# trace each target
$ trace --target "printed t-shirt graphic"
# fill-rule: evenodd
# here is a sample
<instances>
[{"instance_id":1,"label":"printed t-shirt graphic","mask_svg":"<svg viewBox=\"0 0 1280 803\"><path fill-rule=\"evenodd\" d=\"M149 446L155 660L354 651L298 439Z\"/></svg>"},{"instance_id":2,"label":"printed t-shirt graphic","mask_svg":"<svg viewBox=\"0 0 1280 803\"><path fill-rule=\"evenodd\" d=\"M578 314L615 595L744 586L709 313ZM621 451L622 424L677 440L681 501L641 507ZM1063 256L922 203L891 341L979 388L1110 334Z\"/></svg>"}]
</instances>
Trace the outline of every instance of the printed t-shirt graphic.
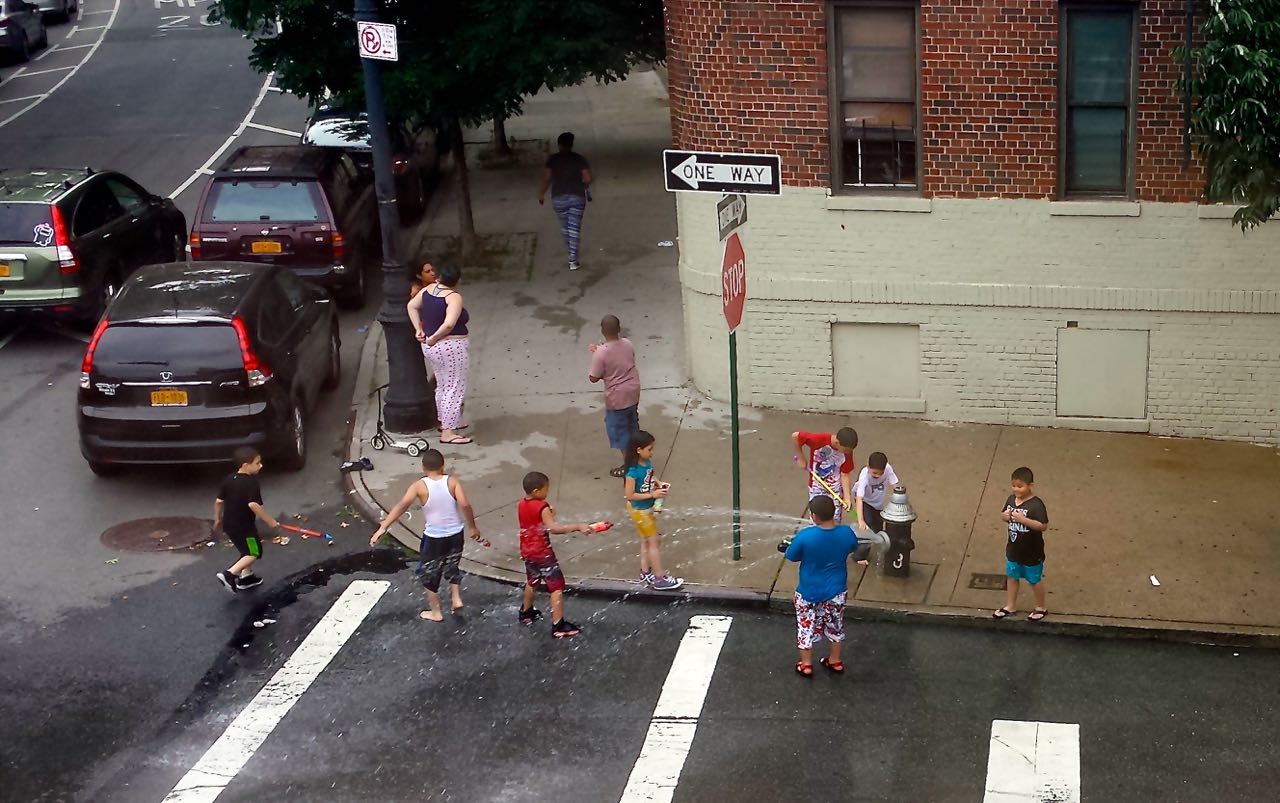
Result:
<instances>
[{"instance_id":1,"label":"printed t-shirt graphic","mask_svg":"<svg viewBox=\"0 0 1280 803\"><path fill-rule=\"evenodd\" d=\"M873 479L870 475L870 470L867 466L861 470L854 488L854 497L861 495L866 503L876 510L883 510L887 489L896 485L899 480L891 465L887 463L880 479Z\"/></svg>"},{"instance_id":2,"label":"printed t-shirt graphic","mask_svg":"<svg viewBox=\"0 0 1280 803\"><path fill-rule=\"evenodd\" d=\"M854 459L851 453L847 454L831 446L831 433L799 433L801 445L810 449L809 465L810 475L808 484L811 497L820 494L831 495L811 474L816 474L838 494L841 490L840 473L851 473L854 467Z\"/></svg>"},{"instance_id":3,"label":"printed t-shirt graphic","mask_svg":"<svg viewBox=\"0 0 1280 803\"><path fill-rule=\"evenodd\" d=\"M1019 522L1010 520L1008 524L1008 543L1006 547L1006 559L1024 565L1037 565L1045 560L1043 534ZM1009 495L1004 506L1005 511L1021 513L1030 519L1047 525L1049 521L1046 507L1037 495L1017 504L1014 495Z\"/></svg>"},{"instance_id":4,"label":"printed t-shirt graphic","mask_svg":"<svg viewBox=\"0 0 1280 803\"><path fill-rule=\"evenodd\" d=\"M626 472L626 476L634 480L635 493L640 494L650 493L654 490L653 481L653 471L651 461L630 466ZM643 500L634 500L629 502L633 509L644 510L652 508L654 504L654 499L645 499Z\"/></svg>"}]
</instances>

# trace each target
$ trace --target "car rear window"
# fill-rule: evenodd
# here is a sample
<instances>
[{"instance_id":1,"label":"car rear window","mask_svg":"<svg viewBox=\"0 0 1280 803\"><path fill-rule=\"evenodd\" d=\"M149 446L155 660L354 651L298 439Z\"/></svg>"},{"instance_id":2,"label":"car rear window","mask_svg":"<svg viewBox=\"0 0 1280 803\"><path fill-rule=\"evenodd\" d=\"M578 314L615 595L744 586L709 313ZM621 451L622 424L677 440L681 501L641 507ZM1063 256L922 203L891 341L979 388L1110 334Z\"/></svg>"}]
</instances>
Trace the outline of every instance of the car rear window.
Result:
<instances>
[{"instance_id":1,"label":"car rear window","mask_svg":"<svg viewBox=\"0 0 1280 803\"><path fill-rule=\"evenodd\" d=\"M23 244L43 247L51 245L53 241L53 230L50 204L41 203L29 203L11 202L0 204L0 242L8 244Z\"/></svg>"},{"instance_id":2,"label":"car rear window","mask_svg":"<svg viewBox=\"0 0 1280 803\"><path fill-rule=\"evenodd\" d=\"M230 370L244 367L235 330L228 324L206 324L113 324L106 327L94 353L94 365L101 368L112 365L151 365L166 369L177 369L185 374L205 370Z\"/></svg>"},{"instance_id":3,"label":"car rear window","mask_svg":"<svg viewBox=\"0 0 1280 803\"><path fill-rule=\"evenodd\" d=\"M285 221L294 222L317 222L325 219L317 184L312 181L283 180L219 180L211 187L203 218L207 222Z\"/></svg>"}]
</instances>

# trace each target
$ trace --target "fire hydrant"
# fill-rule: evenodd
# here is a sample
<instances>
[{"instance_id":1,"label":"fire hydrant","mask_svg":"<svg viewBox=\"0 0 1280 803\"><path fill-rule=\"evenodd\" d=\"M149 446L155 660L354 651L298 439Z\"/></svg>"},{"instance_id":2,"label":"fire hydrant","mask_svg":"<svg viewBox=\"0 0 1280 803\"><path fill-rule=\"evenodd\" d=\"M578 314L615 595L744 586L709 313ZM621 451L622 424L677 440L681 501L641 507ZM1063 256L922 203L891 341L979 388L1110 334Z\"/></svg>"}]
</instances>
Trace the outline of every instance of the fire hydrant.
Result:
<instances>
[{"instance_id":1,"label":"fire hydrant","mask_svg":"<svg viewBox=\"0 0 1280 803\"><path fill-rule=\"evenodd\" d=\"M897 484L894 488L890 501L882 511L885 533L888 537L889 543L883 566L885 576L908 577L910 573L910 555L915 546L911 536L912 524L917 517L908 500L905 486Z\"/></svg>"}]
</instances>

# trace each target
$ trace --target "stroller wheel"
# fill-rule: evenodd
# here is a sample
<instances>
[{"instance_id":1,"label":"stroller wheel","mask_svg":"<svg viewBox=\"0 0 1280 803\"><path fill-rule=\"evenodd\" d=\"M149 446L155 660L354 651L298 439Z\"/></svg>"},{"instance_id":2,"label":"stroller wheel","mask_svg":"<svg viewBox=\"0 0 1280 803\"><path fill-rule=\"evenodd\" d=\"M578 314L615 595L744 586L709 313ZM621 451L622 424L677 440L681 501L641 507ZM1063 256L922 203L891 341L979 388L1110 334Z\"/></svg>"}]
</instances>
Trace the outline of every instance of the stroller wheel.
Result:
<instances>
[{"instance_id":1,"label":"stroller wheel","mask_svg":"<svg viewBox=\"0 0 1280 803\"><path fill-rule=\"evenodd\" d=\"M371 439L370 443L373 449L379 451L383 450L386 445L386 439L380 434L375 434Z\"/></svg>"}]
</instances>

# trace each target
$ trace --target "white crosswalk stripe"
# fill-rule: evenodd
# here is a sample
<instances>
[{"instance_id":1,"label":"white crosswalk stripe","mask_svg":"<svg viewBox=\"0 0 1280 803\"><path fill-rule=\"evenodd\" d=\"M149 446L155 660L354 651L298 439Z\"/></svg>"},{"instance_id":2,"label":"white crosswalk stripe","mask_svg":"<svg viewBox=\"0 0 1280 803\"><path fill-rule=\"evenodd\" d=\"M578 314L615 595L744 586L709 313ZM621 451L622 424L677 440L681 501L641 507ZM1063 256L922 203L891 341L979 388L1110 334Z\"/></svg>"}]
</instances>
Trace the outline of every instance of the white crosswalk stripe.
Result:
<instances>
[{"instance_id":1,"label":"white crosswalk stripe","mask_svg":"<svg viewBox=\"0 0 1280 803\"><path fill-rule=\"evenodd\" d=\"M1080 803L1081 795L1079 724L994 720L992 726L984 803Z\"/></svg>"}]
</instances>

